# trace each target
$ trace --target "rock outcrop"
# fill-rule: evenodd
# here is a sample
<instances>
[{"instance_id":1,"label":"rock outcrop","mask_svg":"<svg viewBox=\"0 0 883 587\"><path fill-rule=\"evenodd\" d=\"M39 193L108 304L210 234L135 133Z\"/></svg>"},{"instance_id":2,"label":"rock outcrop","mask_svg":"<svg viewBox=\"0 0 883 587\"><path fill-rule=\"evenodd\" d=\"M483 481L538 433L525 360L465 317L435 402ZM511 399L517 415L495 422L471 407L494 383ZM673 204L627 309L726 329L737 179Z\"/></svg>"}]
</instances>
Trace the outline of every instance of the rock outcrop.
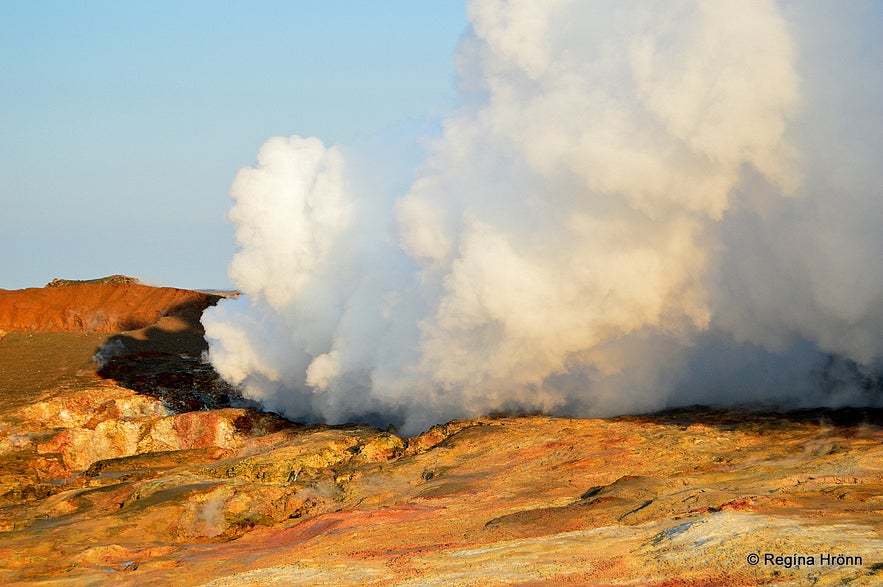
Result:
<instances>
[{"instance_id":1,"label":"rock outcrop","mask_svg":"<svg viewBox=\"0 0 883 587\"><path fill-rule=\"evenodd\" d=\"M47 283L44 287L64 287L73 285L94 284L116 285L125 284L137 284L141 282L136 278L118 274L100 278L81 280L72 280L56 278Z\"/></svg>"},{"instance_id":2,"label":"rock outcrop","mask_svg":"<svg viewBox=\"0 0 883 587\"><path fill-rule=\"evenodd\" d=\"M93 332L110 333L138 329L154 324L163 316L179 315L191 312L201 313L206 307L216 304L220 296L193 291L171 288L160 288L127 282L119 284L108 283L68 282L58 286L17 290L0 290L0 329L7 331L72 332Z\"/></svg>"}]
</instances>

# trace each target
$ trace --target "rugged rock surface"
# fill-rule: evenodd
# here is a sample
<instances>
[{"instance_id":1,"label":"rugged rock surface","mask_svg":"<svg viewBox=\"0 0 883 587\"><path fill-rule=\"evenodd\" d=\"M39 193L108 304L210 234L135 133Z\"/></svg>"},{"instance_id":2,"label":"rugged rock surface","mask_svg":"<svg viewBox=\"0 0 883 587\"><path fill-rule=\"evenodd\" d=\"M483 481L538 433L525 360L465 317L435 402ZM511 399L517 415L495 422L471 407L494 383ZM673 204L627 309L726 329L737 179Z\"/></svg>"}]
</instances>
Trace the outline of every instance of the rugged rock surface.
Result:
<instances>
[{"instance_id":1,"label":"rugged rock surface","mask_svg":"<svg viewBox=\"0 0 883 587\"><path fill-rule=\"evenodd\" d=\"M81 280L72 280L56 278L47 283L44 287L64 287L72 285L93 284L106 284L110 285L131 284L137 284L141 282L136 278L118 274L100 278Z\"/></svg>"},{"instance_id":2,"label":"rugged rock surface","mask_svg":"<svg viewBox=\"0 0 883 587\"><path fill-rule=\"evenodd\" d=\"M11 332L0 341L0 582L18 585L371 585L375 586L560 585L883 585L883 413L879 410L818 410L784 414L699 408L640 417L585 421L541 416L487 418L441 425L409 440L364 425L334 427L296 424L255 409L222 384L198 358L204 343L192 316L166 316L143 329L115 334ZM91 358L100 347L102 378Z\"/></svg>"}]
</instances>

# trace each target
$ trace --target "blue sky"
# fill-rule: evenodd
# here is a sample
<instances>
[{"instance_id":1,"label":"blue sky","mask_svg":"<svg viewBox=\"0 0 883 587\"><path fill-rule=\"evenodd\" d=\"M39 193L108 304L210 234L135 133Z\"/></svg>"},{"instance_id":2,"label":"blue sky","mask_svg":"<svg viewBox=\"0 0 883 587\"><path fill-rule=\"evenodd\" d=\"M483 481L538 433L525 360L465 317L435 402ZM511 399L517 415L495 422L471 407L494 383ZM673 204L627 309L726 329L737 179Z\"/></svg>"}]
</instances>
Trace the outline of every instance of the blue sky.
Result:
<instances>
[{"instance_id":1,"label":"blue sky","mask_svg":"<svg viewBox=\"0 0 883 587\"><path fill-rule=\"evenodd\" d=\"M261 144L272 135L316 136L329 143L358 141L389 128L437 118L455 107L454 74L451 55L467 24L464 4L456 1L266 1L36 2L0 0L0 269L0 288L12 289L42 285L55 277L88 278L123 272L156 284L198 288L230 287L225 268L234 251L233 230L224 217L231 202L226 192L239 167L251 164Z\"/></svg>"}]
</instances>

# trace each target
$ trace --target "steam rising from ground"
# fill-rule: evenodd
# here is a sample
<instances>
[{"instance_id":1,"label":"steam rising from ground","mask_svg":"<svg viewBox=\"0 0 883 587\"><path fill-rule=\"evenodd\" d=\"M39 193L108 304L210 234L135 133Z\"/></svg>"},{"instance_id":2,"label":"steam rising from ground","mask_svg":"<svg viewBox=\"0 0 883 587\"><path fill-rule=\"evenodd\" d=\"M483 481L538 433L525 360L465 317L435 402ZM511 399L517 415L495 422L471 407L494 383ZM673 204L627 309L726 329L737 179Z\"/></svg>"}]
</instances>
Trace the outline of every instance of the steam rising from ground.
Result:
<instances>
[{"instance_id":1,"label":"steam rising from ground","mask_svg":"<svg viewBox=\"0 0 883 587\"><path fill-rule=\"evenodd\" d=\"M221 374L269 407L300 419L393 421L410 432L436 422L503 409L540 410L573 415L599 415L655 409L682 402L778 401L799 404L879 403L883 346L883 128L879 5L752 2L612 2L479 0L468 5L472 26L455 54L463 101L405 187L394 155L402 140L329 147L316 138L273 137L261 149L255 166L241 170L231 190L239 251L230 264L230 276L247 296L208 310L204 317L212 361Z\"/></svg>"}]
</instances>

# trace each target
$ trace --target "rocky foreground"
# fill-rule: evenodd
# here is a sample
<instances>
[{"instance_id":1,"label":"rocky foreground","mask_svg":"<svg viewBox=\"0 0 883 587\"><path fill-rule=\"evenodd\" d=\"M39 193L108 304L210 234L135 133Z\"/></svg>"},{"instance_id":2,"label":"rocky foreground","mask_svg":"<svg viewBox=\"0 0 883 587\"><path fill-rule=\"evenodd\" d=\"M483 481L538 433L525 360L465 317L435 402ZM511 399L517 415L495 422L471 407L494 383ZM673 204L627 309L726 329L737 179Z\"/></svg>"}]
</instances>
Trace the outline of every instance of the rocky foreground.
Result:
<instances>
[{"instance_id":1,"label":"rocky foreground","mask_svg":"<svg viewBox=\"0 0 883 587\"><path fill-rule=\"evenodd\" d=\"M489 418L445 424L411 439L365 426L304 426L258 410L226 385L199 358L205 346L197 319L203 302L136 305L149 322L131 322L117 311L118 322L139 328L110 335L85 328L56 332L8 320L0 326L0 581L8 585L370 585L374 586L593 585L883 585L883 414L878 410L808 411L784 414L700 408L603 420L577 420L538 416ZM82 324L110 298L83 290L75 293ZM13 294L16 301L38 316L40 295ZM132 288L131 283L73 284L56 290L105 287ZM2 306L0 317L21 314ZM168 292L145 292L159 301Z\"/></svg>"}]
</instances>

